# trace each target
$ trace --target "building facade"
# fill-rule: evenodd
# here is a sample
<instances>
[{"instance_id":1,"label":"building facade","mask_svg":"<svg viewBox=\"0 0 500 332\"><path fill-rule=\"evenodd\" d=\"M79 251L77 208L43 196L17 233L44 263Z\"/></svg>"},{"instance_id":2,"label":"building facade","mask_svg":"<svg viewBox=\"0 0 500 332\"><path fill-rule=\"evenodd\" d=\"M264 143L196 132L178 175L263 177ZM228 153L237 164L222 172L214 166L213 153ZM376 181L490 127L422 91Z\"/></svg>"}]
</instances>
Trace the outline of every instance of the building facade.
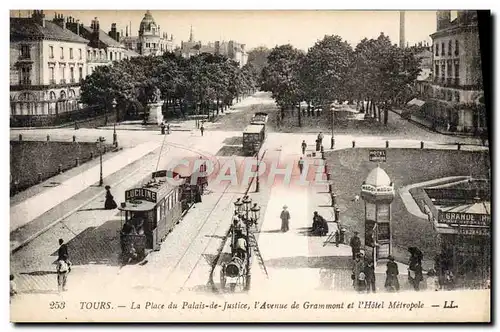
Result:
<instances>
[{"instance_id":1,"label":"building facade","mask_svg":"<svg viewBox=\"0 0 500 332\"><path fill-rule=\"evenodd\" d=\"M248 55L245 49L245 44L238 43L234 41L221 41L209 42L208 44L204 44L200 41L195 41L192 27L191 27L189 39L187 42L182 41L179 49L177 50L178 54L185 58L201 54L202 53L219 54L224 56L239 63L240 68L246 64L248 60Z\"/></svg>"},{"instance_id":2,"label":"building facade","mask_svg":"<svg viewBox=\"0 0 500 332\"><path fill-rule=\"evenodd\" d=\"M89 41L56 24L45 19L43 11L35 10L30 18L10 18L10 116L21 115L51 115L78 109L78 103L80 92L80 80L86 76L87 69L87 57L86 46Z\"/></svg>"},{"instance_id":3,"label":"building facade","mask_svg":"<svg viewBox=\"0 0 500 332\"><path fill-rule=\"evenodd\" d=\"M428 96L441 101L451 106L455 105L477 104L483 93L482 70L477 15L476 11L458 11L455 19L451 21L451 11L437 11L437 31L431 35L433 42L432 57L433 71L433 78L428 88ZM465 107L460 107L440 109L436 110L435 118L448 123L456 132L472 132L486 127L485 114L475 108Z\"/></svg>"}]
</instances>

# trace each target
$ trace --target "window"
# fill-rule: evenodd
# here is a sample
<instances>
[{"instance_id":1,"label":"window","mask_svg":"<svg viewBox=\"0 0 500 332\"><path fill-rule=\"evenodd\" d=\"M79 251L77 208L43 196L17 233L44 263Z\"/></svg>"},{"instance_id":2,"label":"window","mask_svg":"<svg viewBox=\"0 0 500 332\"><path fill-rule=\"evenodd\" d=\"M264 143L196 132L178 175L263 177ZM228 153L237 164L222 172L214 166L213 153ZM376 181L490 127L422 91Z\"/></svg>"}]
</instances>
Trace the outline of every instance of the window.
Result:
<instances>
[{"instance_id":1,"label":"window","mask_svg":"<svg viewBox=\"0 0 500 332\"><path fill-rule=\"evenodd\" d=\"M54 50L53 46L49 46L49 58L54 58Z\"/></svg>"},{"instance_id":2,"label":"window","mask_svg":"<svg viewBox=\"0 0 500 332\"><path fill-rule=\"evenodd\" d=\"M447 65L443 64L441 66L441 75L444 79L445 76L446 66Z\"/></svg>"},{"instance_id":3,"label":"window","mask_svg":"<svg viewBox=\"0 0 500 332\"><path fill-rule=\"evenodd\" d=\"M55 68L53 67L49 67L50 77L50 84L55 84Z\"/></svg>"},{"instance_id":4,"label":"window","mask_svg":"<svg viewBox=\"0 0 500 332\"><path fill-rule=\"evenodd\" d=\"M70 59L73 59L73 48L70 48L69 51L69 55Z\"/></svg>"},{"instance_id":5,"label":"window","mask_svg":"<svg viewBox=\"0 0 500 332\"><path fill-rule=\"evenodd\" d=\"M86 60L91 60L91 51L89 50L86 52L88 53L87 56L88 59Z\"/></svg>"},{"instance_id":6,"label":"window","mask_svg":"<svg viewBox=\"0 0 500 332\"><path fill-rule=\"evenodd\" d=\"M447 64L447 74L446 74L448 78L452 77L452 65L451 61L448 61Z\"/></svg>"},{"instance_id":7,"label":"window","mask_svg":"<svg viewBox=\"0 0 500 332\"><path fill-rule=\"evenodd\" d=\"M156 43L153 43L152 46L154 48L156 48Z\"/></svg>"},{"instance_id":8,"label":"window","mask_svg":"<svg viewBox=\"0 0 500 332\"><path fill-rule=\"evenodd\" d=\"M113 61L113 52L110 52L110 61Z\"/></svg>"},{"instance_id":9,"label":"window","mask_svg":"<svg viewBox=\"0 0 500 332\"><path fill-rule=\"evenodd\" d=\"M83 79L83 68L81 67L79 67L79 78L80 80Z\"/></svg>"},{"instance_id":10,"label":"window","mask_svg":"<svg viewBox=\"0 0 500 332\"><path fill-rule=\"evenodd\" d=\"M460 102L460 93L459 91L455 91L455 100L456 102Z\"/></svg>"},{"instance_id":11,"label":"window","mask_svg":"<svg viewBox=\"0 0 500 332\"><path fill-rule=\"evenodd\" d=\"M64 48L62 47L60 47L60 52L61 56L60 54L60 59L64 59Z\"/></svg>"},{"instance_id":12,"label":"window","mask_svg":"<svg viewBox=\"0 0 500 332\"><path fill-rule=\"evenodd\" d=\"M452 54L452 42L450 39L448 42L448 55L451 56Z\"/></svg>"},{"instance_id":13,"label":"window","mask_svg":"<svg viewBox=\"0 0 500 332\"><path fill-rule=\"evenodd\" d=\"M439 64L435 64L435 76L436 78L439 77Z\"/></svg>"},{"instance_id":14,"label":"window","mask_svg":"<svg viewBox=\"0 0 500 332\"><path fill-rule=\"evenodd\" d=\"M22 85L31 85L31 68L29 67L22 67L21 70L21 75L20 80Z\"/></svg>"},{"instance_id":15,"label":"window","mask_svg":"<svg viewBox=\"0 0 500 332\"><path fill-rule=\"evenodd\" d=\"M29 59L30 57L30 46L28 45L21 45L21 47L20 54L21 58L25 59Z\"/></svg>"},{"instance_id":16,"label":"window","mask_svg":"<svg viewBox=\"0 0 500 332\"><path fill-rule=\"evenodd\" d=\"M79 49L79 58L81 61L82 57L82 49Z\"/></svg>"},{"instance_id":17,"label":"window","mask_svg":"<svg viewBox=\"0 0 500 332\"><path fill-rule=\"evenodd\" d=\"M459 40L456 40L455 43L455 55L458 56L459 54Z\"/></svg>"},{"instance_id":18,"label":"window","mask_svg":"<svg viewBox=\"0 0 500 332\"><path fill-rule=\"evenodd\" d=\"M441 44L441 55L444 56L445 54L445 44L443 41Z\"/></svg>"},{"instance_id":19,"label":"window","mask_svg":"<svg viewBox=\"0 0 500 332\"><path fill-rule=\"evenodd\" d=\"M71 83L74 83L75 79L74 81L74 69L72 66L70 69L70 75Z\"/></svg>"},{"instance_id":20,"label":"window","mask_svg":"<svg viewBox=\"0 0 500 332\"><path fill-rule=\"evenodd\" d=\"M60 78L61 76L60 82L62 83L66 83L65 80L65 67L63 66L61 67L60 68Z\"/></svg>"},{"instance_id":21,"label":"window","mask_svg":"<svg viewBox=\"0 0 500 332\"><path fill-rule=\"evenodd\" d=\"M439 56L439 44L435 44L435 55L438 56Z\"/></svg>"},{"instance_id":22,"label":"window","mask_svg":"<svg viewBox=\"0 0 500 332\"><path fill-rule=\"evenodd\" d=\"M150 47L150 43L146 43L146 48L149 48Z\"/></svg>"},{"instance_id":23,"label":"window","mask_svg":"<svg viewBox=\"0 0 500 332\"><path fill-rule=\"evenodd\" d=\"M460 73L460 68L459 63L455 63L455 71L454 76L455 78L459 78L460 76L459 71Z\"/></svg>"},{"instance_id":24,"label":"window","mask_svg":"<svg viewBox=\"0 0 500 332\"><path fill-rule=\"evenodd\" d=\"M96 60L97 60L97 52L95 49L93 52L93 59Z\"/></svg>"}]
</instances>

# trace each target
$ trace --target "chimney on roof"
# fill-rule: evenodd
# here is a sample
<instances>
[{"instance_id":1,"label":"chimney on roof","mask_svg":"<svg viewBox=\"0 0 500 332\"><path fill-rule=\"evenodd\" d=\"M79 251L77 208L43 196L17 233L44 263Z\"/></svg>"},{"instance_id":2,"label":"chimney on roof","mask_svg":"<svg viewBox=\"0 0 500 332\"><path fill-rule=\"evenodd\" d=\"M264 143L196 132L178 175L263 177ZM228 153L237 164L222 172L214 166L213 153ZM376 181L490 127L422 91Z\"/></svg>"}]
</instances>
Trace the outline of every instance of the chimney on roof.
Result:
<instances>
[{"instance_id":1,"label":"chimney on roof","mask_svg":"<svg viewBox=\"0 0 500 332\"><path fill-rule=\"evenodd\" d=\"M78 18L76 21L76 34L79 35L80 35L80 24Z\"/></svg>"},{"instance_id":2,"label":"chimney on roof","mask_svg":"<svg viewBox=\"0 0 500 332\"><path fill-rule=\"evenodd\" d=\"M32 17L36 23L45 27L45 15L43 12L43 10L35 10L32 15Z\"/></svg>"},{"instance_id":3,"label":"chimney on roof","mask_svg":"<svg viewBox=\"0 0 500 332\"><path fill-rule=\"evenodd\" d=\"M130 36L129 35L129 31L128 33L129 29L129 27L127 24L126 29L126 37Z\"/></svg>"}]
</instances>

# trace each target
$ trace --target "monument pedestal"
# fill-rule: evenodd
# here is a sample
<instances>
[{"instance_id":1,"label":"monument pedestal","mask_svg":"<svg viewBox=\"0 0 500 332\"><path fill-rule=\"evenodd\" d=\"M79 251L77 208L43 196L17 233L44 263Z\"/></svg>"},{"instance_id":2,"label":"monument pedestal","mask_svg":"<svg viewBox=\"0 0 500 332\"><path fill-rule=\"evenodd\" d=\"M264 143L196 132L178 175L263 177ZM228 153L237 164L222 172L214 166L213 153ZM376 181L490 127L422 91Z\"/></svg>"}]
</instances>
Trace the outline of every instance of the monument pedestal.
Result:
<instances>
[{"instance_id":1,"label":"monument pedestal","mask_svg":"<svg viewBox=\"0 0 500 332\"><path fill-rule=\"evenodd\" d=\"M153 103L149 103L147 106L149 116L148 114L147 124L155 124L159 125L162 123L163 119L162 109L163 101Z\"/></svg>"}]
</instances>

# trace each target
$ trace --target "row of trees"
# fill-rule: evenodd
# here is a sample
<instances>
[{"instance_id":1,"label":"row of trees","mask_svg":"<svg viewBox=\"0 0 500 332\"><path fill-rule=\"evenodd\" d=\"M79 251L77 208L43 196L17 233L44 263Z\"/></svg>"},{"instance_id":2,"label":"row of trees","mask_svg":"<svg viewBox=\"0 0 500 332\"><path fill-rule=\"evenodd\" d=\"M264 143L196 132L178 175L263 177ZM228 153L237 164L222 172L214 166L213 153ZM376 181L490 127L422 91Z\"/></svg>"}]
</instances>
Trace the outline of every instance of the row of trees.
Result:
<instances>
[{"instance_id":1,"label":"row of trees","mask_svg":"<svg viewBox=\"0 0 500 332\"><path fill-rule=\"evenodd\" d=\"M308 108L312 105L326 109L330 109L330 105L335 101L368 101L367 110L375 117L381 118L380 112L384 109L384 121L387 122L387 110L392 104L408 101L413 95L413 88L420 71L420 61L415 56L416 48L400 48L392 44L389 38L382 33L377 39L363 39L354 49L340 37L335 35L326 36L309 49L307 53L288 45L277 46L271 50L267 60L267 65L263 68L260 83L262 89L270 92L278 105L282 110L299 107L300 102L307 102ZM298 112L298 124L301 125L301 112ZM364 112L364 102L361 107Z\"/></svg>"},{"instance_id":2,"label":"row of trees","mask_svg":"<svg viewBox=\"0 0 500 332\"><path fill-rule=\"evenodd\" d=\"M210 109L218 114L232 104L233 100L251 93L256 90L258 74L250 63L240 68L238 63L223 56L206 53L194 56L188 59L169 53L159 56L136 57L116 62L111 66L101 66L96 68L94 72L83 81L81 87L81 101L88 105L100 105L110 110L114 99L117 103L117 110L123 110L137 112L142 111L154 95L157 88L161 91L161 99L165 101L165 107L184 115L190 106L196 114L205 114L210 115Z\"/></svg>"}]
</instances>

